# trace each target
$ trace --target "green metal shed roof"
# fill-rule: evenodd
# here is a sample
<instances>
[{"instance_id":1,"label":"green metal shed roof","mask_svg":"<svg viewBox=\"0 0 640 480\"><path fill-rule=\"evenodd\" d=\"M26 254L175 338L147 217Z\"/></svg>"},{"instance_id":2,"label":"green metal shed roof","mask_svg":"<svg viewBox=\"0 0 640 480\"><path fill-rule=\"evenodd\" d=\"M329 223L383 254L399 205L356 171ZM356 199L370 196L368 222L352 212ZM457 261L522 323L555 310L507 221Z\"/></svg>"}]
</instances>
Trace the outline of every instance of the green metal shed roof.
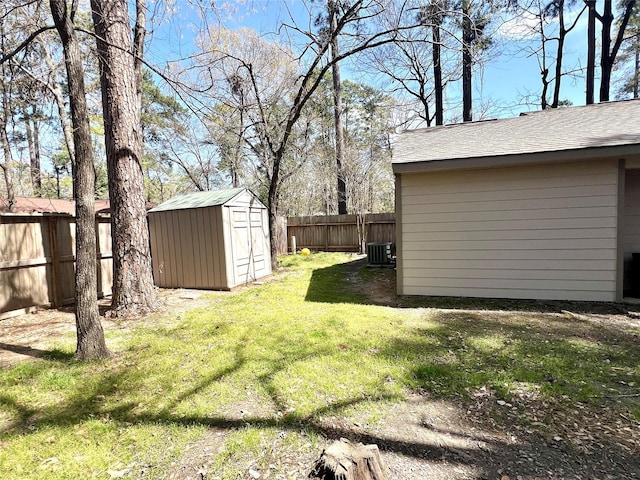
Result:
<instances>
[{"instance_id":1,"label":"green metal shed roof","mask_svg":"<svg viewBox=\"0 0 640 480\"><path fill-rule=\"evenodd\" d=\"M215 191L199 192L176 196L150 210L149 212L156 212L165 211L208 207L213 206L223 205L231 200L239 194L245 191L245 188L235 188Z\"/></svg>"}]
</instances>

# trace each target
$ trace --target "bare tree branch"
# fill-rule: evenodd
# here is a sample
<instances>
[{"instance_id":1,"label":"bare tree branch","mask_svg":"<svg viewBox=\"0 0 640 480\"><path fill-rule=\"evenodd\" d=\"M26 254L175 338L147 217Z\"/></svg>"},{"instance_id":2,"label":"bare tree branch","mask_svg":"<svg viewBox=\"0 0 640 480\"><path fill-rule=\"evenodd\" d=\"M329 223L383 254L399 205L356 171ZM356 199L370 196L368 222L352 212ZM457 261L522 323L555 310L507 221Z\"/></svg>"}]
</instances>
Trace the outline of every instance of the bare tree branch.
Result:
<instances>
[{"instance_id":1,"label":"bare tree branch","mask_svg":"<svg viewBox=\"0 0 640 480\"><path fill-rule=\"evenodd\" d=\"M10 52L0 57L0 65L5 63L12 59L16 56L22 51L33 41L40 35L45 32L50 31L55 29L56 27L52 25L48 25L40 28L32 33L22 42L14 49Z\"/></svg>"}]
</instances>

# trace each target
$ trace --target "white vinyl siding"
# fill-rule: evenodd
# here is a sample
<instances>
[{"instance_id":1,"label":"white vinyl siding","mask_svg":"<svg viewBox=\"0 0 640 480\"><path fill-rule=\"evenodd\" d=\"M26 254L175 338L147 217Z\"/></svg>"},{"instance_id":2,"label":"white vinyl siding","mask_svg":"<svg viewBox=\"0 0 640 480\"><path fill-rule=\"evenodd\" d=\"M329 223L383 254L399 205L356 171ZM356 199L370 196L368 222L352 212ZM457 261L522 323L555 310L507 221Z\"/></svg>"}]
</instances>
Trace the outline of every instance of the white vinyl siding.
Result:
<instances>
[{"instance_id":1,"label":"white vinyl siding","mask_svg":"<svg viewBox=\"0 0 640 480\"><path fill-rule=\"evenodd\" d=\"M401 174L401 274L402 295L423 295L614 301L616 290L618 175L618 162L613 159L577 163L522 166L518 167L408 174Z\"/></svg>"}]
</instances>

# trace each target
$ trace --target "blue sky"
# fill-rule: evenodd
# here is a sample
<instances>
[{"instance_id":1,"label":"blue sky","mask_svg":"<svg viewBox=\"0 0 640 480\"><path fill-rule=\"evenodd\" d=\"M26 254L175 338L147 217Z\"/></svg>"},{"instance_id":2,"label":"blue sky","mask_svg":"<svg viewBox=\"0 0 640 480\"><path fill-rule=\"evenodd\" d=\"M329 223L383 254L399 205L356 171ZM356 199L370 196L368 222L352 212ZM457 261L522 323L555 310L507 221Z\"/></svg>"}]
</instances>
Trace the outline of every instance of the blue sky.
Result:
<instances>
[{"instance_id":1,"label":"blue sky","mask_svg":"<svg viewBox=\"0 0 640 480\"><path fill-rule=\"evenodd\" d=\"M537 37L530 35L534 20L521 19L517 21L506 21L499 26L497 31L500 43L509 42L511 46L505 54L496 58L487 68L483 88L493 100L499 103L509 104L527 94L535 94L537 100L540 95L541 87L541 78L540 67L537 56L532 52L539 48L540 43ZM585 14L579 20L575 28L567 35L565 44L563 65L565 70L581 69L586 65L587 19ZM564 77L561 84L561 99L570 101L575 105L581 105L585 103L585 82L582 74L581 78ZM569 14L566 20L567 25L576 18L580 5L574 9L573 15ZM548 48L554 50L557 46L553 41ZM549 26L551 30L556 24L552 22ZM555 65L546 65L551 70Z\"/></svg>"},{"instance_id":2,"label":"blue sky","mask_svg":"<svg viewBox=\"0 0 640 480\"><path fill-rule=\"evenodd\" d=\"M500 27L494 26L494 49L485 65L475 70L474 105L474 118L509 116L516 115L522 111L540 108L535 105L525 105L524 96L528 94L534 97L537 102L541 88L540 71L536 57L528 52L538 44L527 39L527 21L500 23ZM302 0L231 0L218 2L218 10L207 12L208 21L224 23L228 28L249 27L266 35L273 34L279 21L289 21L292 14L301 25L309 21ZM203 15L189 3L179 0L170 14L157 16L165 20L156 27L152 41L147 53L153 63L162 64L168 59L176 59L189 55L193 51L196 32L203 24ZM586 15L567 38L565 65L571 67L578 65L584 66L586 57ZM584 104L584 80L565 78L562 83L561 98L570 100L575 105ZM376 79L359 71L353 64L346 62L343 68L343 77L356 81L375 84ZM452 109L459 103L460 85L449 86L446 96Z\"/></svg>"}]
</instances>

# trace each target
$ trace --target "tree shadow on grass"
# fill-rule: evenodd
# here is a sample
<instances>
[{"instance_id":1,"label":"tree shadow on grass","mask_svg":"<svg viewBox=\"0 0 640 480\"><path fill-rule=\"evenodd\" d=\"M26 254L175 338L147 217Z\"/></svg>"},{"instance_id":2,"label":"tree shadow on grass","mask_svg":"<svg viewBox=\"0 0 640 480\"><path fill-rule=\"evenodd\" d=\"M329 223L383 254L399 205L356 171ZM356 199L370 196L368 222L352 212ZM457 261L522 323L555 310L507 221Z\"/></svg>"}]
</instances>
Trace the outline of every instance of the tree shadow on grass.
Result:
<instances>
[{"instance_id":1,"label":"tree shadow on grass","mask_svg":"<svg viewBox=\"0 0 640 480\"><path fill-rule=\"evenodd\" d=\"M401 308L430 308L464 310L492 310L555 313L565 311L581 314L625 315L636 308L632 305L610 302L566 301L463 297L415 296L396 296L396 272L394 268L368 268L366 257L356 260L331 266L313 271L305 299L310 302L331 303L348 303L368 305L383 305Z\"/></svg>"},{"instance_id":2,"label":"tree shadow on grass","mask_svg":"<svg viewBox=\"0 0 640 480\"><path fill-rule=\"evenodd\" d=\"M319 269L313 270L304 301L324 303L343 303L367 305L372 304L381 304L373 295L372 288L380 288L379 284L371 281L372 276L362 273L366 266L366 258L342 263ZM384 287L384 293L391 292L391 285Z\"/></svg>"},{"instance_id":3,"label":"tree shadow on grass","mask_svg":"<svg viewBox=\"0 0 640 480\"><path fill-rule=\"evenodd\" d=\"M323 421L327 416L344 414L345 409L372 401L365 393L325 403L304 415L293 412L281 415L288 407L285 397L273 379L293 363L311 360L329 352L320 346L302 345L288 351L283 337L282 347L257 378L264 386L277 411L239 418L214 413L210 415L181 413L180 405L205 394L210 386L223 381L257 359L248 357L241 342L236 346L232 361L212 370L211 374L148 399L150 405L166 401L163 407L140 409L139 403L133 399L146 374L122 363L111 366L90 383L80 386L56 407L40 411L9 395L0 395L0 404L14 413L12 423L5 425L0 433L24 433L46 426L72 426L93 418L109 419L124 425L168 425L189 427L195 425L236 432L249 427L313 433L330 440L345 438L359 442L376 444L384 451L412 458L471 468L479 473L477 478L499 478L506 468L513 477L533 478L531 470L541 464L561 477L563 472L589 477L621 474L621 464L634 471L640 468L639 460L614 444L584 459L569 448L548 447L541 434L514 443L495 435L489 436L454 425L445 430L424 423L421 427L434 433L464 439L463 446L452 447L428 440L357 429L348 424ZM514 404L519 419L496 417L498 428L509 431L519 422L525 425L530 421L526 413L533 404L514 399L505 384L527 383L533 391L555 398L578 395L580 388L601 382L620 388L619 377L628 383L640 382L636 367L640 360L638 338L621 332L609 333L589 324L576 324L564 318L541 324L506 313L489 316L467 312L442 312L416 327L410 335L405 334L381 345L377 354L390 364L401 359L412 366L413 387L429 394L425 398L440 398L464 412L477 402L466 395L484 386L494 393L491 402L504 398ZM589 400L585 413L618 400L604 398ZM33 368L32 377L47 374L46 361L41 368ZM395 397L380 395L375 401L395 401ZM587 343L576 341L576 332ZM602 365L606 365L606 372L597 372ZM27 373L21 381L30 381Z\"/></svg>"},{"instance_id":4,"label":"tree shadow on grass","mask_svg":"<svg viewBox=\"0 0 640 480\"><path fill-rule=\"evenodd\" d=\"M36 358L41 358L49 360L64 361L62 362L70 361L73 357L73 353L57 349L46 350L34 348L27 346L11 344L0 342L0 350L4 350L19 354Z\"/></svg>"},{"instance_id":5,"label":"tree shadow on grass","mask_svg":"<svg viewBox=\"0 0 640 480\"><path fill-rule=\"evenodd\" d=\"M476 413L505 431L530 432L526 439L538 461L549 455L549 468L553 471L562 462L578 479L610 475L614 478L627 478L626 473L640 471L640 461L635 454L640 436L636 431L640 414L637 386L640 382L640 338L635 330L612 327L606 324L572 320L555 315L537 315L508 312L483 312L443 311L426 313L427 325L415 326L413 335L399 337L386 344L379 354L392 358L401 358L413 367L411 373L415 388L431 397L445 400L458 399L471 417ZM504 452L505 456L513 455L512 462L521 463L518 453L507 446ZM516 473L528 478L526 468ZM530 447L522 446L524 452Z\"/></svg>"},{"instance_id":6,"label":"tree shadow on grass","mask_svg":"<svg viewBox=\"0 0 640 480\"><path fill-rule=\"evenodd\" d=\"M396 306L402 308L431 308L461 310L495 310L519 312L554 313L565 311L580 314L611 315L628 315L631 305L611 302L601 302L549 300L515 299L460 297L413 296L400 296Z\"/></svg>"},{"instance_id":7,"label":"tree shadow on grass","mask_svg":"<svg viewBox=\"0 0 640 480\"><path fill-rule=\"evenodd\" d=\"M542 463L545 469L561 476L563 471L593 476L603 473L599 470L601 455L584 460L571 451L551 449L543 445L541 438L535 438L532 443L510 442L495 436L489 437L479 432L474 433L456 428L448 428L445 435L449 438L465 438L465 446L448 446L438 442L359 430L345 424L323 422L319 417L323 414L340 414L344 409L371 400L361 395L330 403L306 416L292 414L281 417L275 415L255 416L246 416L240 419L222 415L178 415L166 410L159 412L136 412L136 406L129 402L121 402L116 406L103 409L104 398L113 394L112 385L123 381L121 372L105 376L104 381L56 413L44 415L22 407L17 401L0 396L0 403L9 403L25 426L36 429L47 426L63 426L70 427L90 418L105 418L123 425L168 425L188 428L195 425L231 432L240 431L248 428L269 429L319 435L329 441L346 438L352 441L378 445L381 451L416 459L441 464L445 462L451 467L468 467L478 472L477 479L498 478L506 470L515 475L530 475L532 466ZM614 476L619 472L615 469L622 462L632 469L638 466L638 458L614 452L615 463L606 465ZM422 425L425 430L441 433L437 427ZM558 472L558 464L564 469ZM15 424L12 430L20 427Z\"/></svg>"},{"instance_id":8,"label":"tree shadow on grass","mask_svg":"<svg viewBox=\"0 0 640 480\"><path fill-rule=\"evenodd\" d=\"M640 339L636 331L616 328L603 323L595 323L564 318L556 315L542 315L513 312L477 312L443 311L425 313L425 324L414 327L411 335L399 337L386 345L383 353L390 358L400 355L414 367L415 377L420 381L427 378L430 368L437 379L439 371L448 381L441 382L449 388L457 384L462 390L447 392L462 395L465 390L503 381L534 383L536 391L543 392L549 386L548 393L557 393L562 385L575 389L606 386L605 390L616 387L621 395L630 392L640 379L640 373L636 368L640 361Z\"/></svg>"},{"instance_id":9,"label":"tree shadow on grass","mask_svg":"<svg viewBox=\"0 0 640 480\"><path fill-rule=\"evenodd\" d=\"M41 410L31 405L27 399L21 400L12 395L0 395L0 403L5 411L12 411L12 421L1 426L0 435L28 435L48 427L70 428L91 419L102 419L122 425L164 425L190 427L195 425L224 430L231 432L251 428L277 429L298 434L302 431L332 440L343 438L377 444L384 450L406 456L424 459L447 459L456 464L481 468L486 459L483 452L474 448L452 450L426 442L356 431L348 424L323 421L326 416L341 415L347 409L372 400L370 395L359 393L325 403L305 414L287 410L287 397L273 379L294 363L308 361L329 354L325 346L301 345L286 351L287 340L282 338L282 351L276 351L273 359L266 363L264 370L257 378L260 383L266 384L266 390L274 405L274 411L259 415L247 415L240 418L215 413L208 415L184 413L184 403L206 394L209 387L228 378L258 359L248 357L242 342L238 342L230 362L213 369L210 374L183 386L176 386L173 391L163 388L146 400L148 405L142 407L135 396L150 372L144 372L122 361L111 364L96 364L97 371L89 381L70 384L68 391L62 392L59 403ZM57 371L44 361L30 367L24 366L19 376L21 382L36 382L41 378L55 377ZM397 400L397 397L383 394L374 399L382 402ZM495 449L511 448L501 442L496 442Z\"/></svg>"},{"instance_id":10,"label":"tree shadow on grass","mask_svg":"<svg viewBox=\"0 0 640 480\"><path fill-rule=\"evenodd\" d=\"M5 426L3 433L17 433L21 431L25 434L50 426L70 428L88 419L105 418L123 425L168 425L188 428L196 425L230 432L241 431L248 428L269 429L319 435L330 441L346 438L352 441L378 445L382 450L409 457L441 462L445 460L451 464L468 466L488 472L494 470L486 467L489 453L476 448L449 448L427 442L403 439L357 431L347 425L325 423L318 418L324 414L340 414L344 409L371 400L365 396L356 396L327 404L308 415L301 416L294 413L283 416L271 415L237 418L221 415L178 415L165 409L158 412L137 412L133 402L119 402L114 407L102 407L114 393L113 385L124 383L127 376L125 370L105 375L102 381L55 412L46 413L25 407L12 398L0 394L0 403L14 411L15 418L11 425ZM502 441L496 441L487 448L492 450L515 449ZM466 435L462 432L451 431L453 435ZM202 390L205 385L201 385L193 392ZM312 465L307 470L311 471Z\"/></svg>"}]
</instances>

